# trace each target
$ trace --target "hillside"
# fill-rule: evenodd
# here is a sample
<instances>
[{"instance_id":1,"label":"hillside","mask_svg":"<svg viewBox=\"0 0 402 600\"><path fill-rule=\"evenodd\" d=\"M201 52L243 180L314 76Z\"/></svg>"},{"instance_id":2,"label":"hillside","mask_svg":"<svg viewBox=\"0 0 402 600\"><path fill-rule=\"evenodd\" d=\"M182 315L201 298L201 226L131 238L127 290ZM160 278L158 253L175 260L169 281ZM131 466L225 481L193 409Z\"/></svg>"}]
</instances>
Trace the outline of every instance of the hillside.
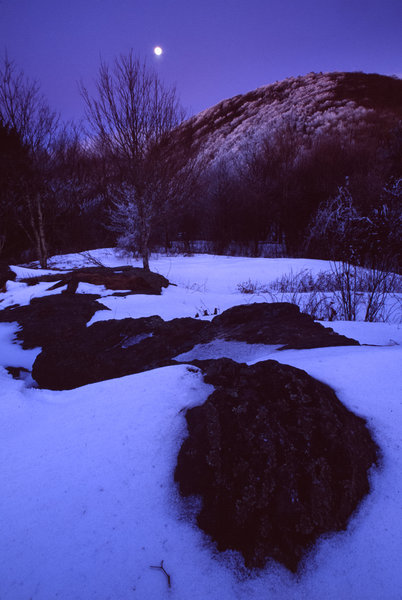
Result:
<instances>
[{"instance_id":1,"label":"hillside","mask_svg":"<svg viewBox=\"0 0 402 600\"><path fill-rule=\"evenodd\" d=\"M223 101L186 121L174 131L168 149L171 157L180 164L185 164L190 157L198 177L196 192L175 216L174 239L212 241L214 252L261 254L261 242L277 243L278 252L299 256L305 255L309 232L318 209L335 196L346 181L357 216L371 218L390 198L385 198L387 187L402 177L402 79L382 75L358 73L311 74L287 79ZM314 257L327 258L329 252L315 244Z\"/></svg>"},{"instance_id":2,"label":"hillside","mask_svg":"<svg viewBox=\"0 0 402 600\"><path fill-rule=\"evenodd\" d=\"M402 79L375 74L335 72L331 73L310 73L304 76L292 77L225 100L189 119L178 128L175 138L176 142L204 155L214 162L225 156L233 154L259 142L265 136L274 132L286 123L290 123L307 144L309 136L330 134L337 131L343 136L359 136L371 131L376 133L390 131L402 118Z\"/></svg>"}]
</instances>

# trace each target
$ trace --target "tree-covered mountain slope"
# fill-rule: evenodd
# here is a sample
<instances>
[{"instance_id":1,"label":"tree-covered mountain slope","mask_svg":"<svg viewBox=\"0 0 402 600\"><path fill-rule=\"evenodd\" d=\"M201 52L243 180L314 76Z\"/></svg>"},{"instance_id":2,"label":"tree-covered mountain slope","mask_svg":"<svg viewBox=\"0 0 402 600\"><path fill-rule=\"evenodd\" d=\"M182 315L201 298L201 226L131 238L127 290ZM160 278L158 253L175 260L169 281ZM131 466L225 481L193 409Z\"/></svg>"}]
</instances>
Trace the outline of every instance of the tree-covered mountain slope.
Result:
<instances>
[{"instance_id":1,"label":"tree-covered mountain slope","mask_svg":"<svg viewBox=\"0 0 402 600\"><path fill-rule=\"evenodd\" d=\"M402 79L376 74L336 72L332 73L310 73L304 76L290 77L282 81L260 87L253 91L227 99L185 121L177 130L174 137L175 142L202 154L209 160L216 161L254 145L266 136L272 134L286 124L294 129L306 145L310 137L337 134L347 138L385 134L394 128L402 118Z\"/></svg>"}]
</instances>

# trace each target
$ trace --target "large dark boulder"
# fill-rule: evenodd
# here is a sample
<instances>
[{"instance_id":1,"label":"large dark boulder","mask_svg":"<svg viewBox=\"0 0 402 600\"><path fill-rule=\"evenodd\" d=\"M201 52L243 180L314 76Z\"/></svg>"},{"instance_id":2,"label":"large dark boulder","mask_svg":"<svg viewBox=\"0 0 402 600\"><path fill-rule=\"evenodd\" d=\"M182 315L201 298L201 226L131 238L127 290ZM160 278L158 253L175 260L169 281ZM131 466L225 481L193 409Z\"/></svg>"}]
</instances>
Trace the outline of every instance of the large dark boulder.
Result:
<instances>
[{"instance_id":1,"label":"large dark boulder","mask_svg":"<svg viewBox=\"0 0 402 600\"><path fill-rule=\"evenodd\" d=\"M35 360L32 375L41 387L60 390L69 389L88 384L173 364L173 357L182 352L190 350L200 333L209 323L189 318L175 319L166 323L158 316L136 319L110 320L95 323L83 331L77 331L75 336L62 339L58 338L44 348Z\"/></svg>"},{"instance_id":2,"label":"large dark boulder","mask_svg":"<svg viewBox=\"0 0 402 600\"><path fill-rule=\"evenodd\" d=\"M29 305L10 307L0 311L0 322L18 322L21 328L16 337L23 342L23 348L46 347L55 343L72 348L73 341L85 338L86 324L98 310L110 310L95 300L100 296L88 294L77 294L73 296L58 294L32 299Z\"/></svg>"},{"instance_id":3,"label":"large dark boulder","mask_svg":"<svg viewBox=\"0 0 402 600\"><path fill-rule=\"evenodd\" d=\"M297 570L305 553L322 534L345 529L349 519L369 490L368 469L378 461L379 451L366 426L365 421L348 410L337 398L332 389L300 370L271 360L250 367L227 359L194 362L204 370L205 381L214 385L215 389L204 404L187 411L188 435L180 450L174 477L183 496L202 495L202 507L197 519L198 525L216 541L219 550L234 549L242 552L247 567L263 567L268 559L276 559L292 571Z\"/></svg>"},{"instance_id":4,"label":"large dark boulder","mask_svg":"<svg viewBox=\"0 0 402 600\"><path fill-rule=\"evenodd\" d=\"M213 319L214 335L229 340L243 341L256 344L283 344L282 350L289 349L302 349L332 346L359 345L357 341L338 334L331 329L323 326L306 313L301 313L298 305L282 302L280 303L257 303L235 306L225 311Z\"/></svg>"}]
</instances>

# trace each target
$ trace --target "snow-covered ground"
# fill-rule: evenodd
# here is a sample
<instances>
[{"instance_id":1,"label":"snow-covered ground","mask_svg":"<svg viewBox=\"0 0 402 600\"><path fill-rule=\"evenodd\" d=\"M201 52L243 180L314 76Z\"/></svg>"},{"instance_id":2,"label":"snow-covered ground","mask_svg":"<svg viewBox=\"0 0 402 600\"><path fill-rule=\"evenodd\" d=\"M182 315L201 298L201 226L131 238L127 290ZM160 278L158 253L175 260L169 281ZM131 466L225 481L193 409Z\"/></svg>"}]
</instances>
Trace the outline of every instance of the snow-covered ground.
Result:
<instances>
[{"instance_id":1,"label":"snow-covered ground","mask_svg":"<svg viewBox=\"0 0 402 600\"><path fill-rule=\"evenodd\" d=\"M204 402L211 390L199 373L181 364L61 392L39 390L9 376L4 366L23 366L29 369L38 351L25 351L12 341L17 325L0 323L0 600L97 600L156 599L171 598L183 600L284 599L401 600L402 590L402 324L330 322L331 327L362 342L366 346L277 352L273 346L218 343L192 350L206 356L226 355L251 363L269 357L300 368L332 386L341 400L353 411L365 417L383 452L383 467L372 474L372 490L344 533L329 536L321 540L297 577L273 562L260 572L246 573L237 553L218 554L207 537L193 525L191 504L183 506L172 478L176 456L186 430L183 408ZM93 319L159 314L166 319L219 309L260 299L237 293L237 283L251 279L266 283L287 272L309 268L315 273L326 269L324 261L196 256L157 259L150 266L178 285L164 290L160 297L146 296L112 297L108 291L88 285L81 291L101 293L111 312L99 311ZM31 297L45 294L48 283L31 287L18 283L8 284L8 291L0 296L0 308L17 303L28 303ZM55 257L50 266L62 269L88 264L84 256ZM125 264L111 249L95 253L107 265ZM163 572L150 568L163 562L172 582L171 589Z\"/></svg>"}]
</instances>

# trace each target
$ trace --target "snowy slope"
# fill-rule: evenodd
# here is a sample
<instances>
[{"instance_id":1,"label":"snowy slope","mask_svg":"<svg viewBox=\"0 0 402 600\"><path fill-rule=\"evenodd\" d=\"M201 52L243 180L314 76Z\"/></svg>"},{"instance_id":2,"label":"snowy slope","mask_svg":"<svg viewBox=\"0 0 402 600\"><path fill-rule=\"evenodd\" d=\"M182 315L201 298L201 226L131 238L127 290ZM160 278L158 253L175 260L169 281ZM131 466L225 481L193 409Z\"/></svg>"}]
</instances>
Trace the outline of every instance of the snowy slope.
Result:
<instances>
[{"instance_id":1,"label":"snowy slope","mask_svg":"<svg viewBox=\"0 0 402 600\"><path fill-rule=\"evenodd\" d=\"M363 132L367 133L375 123L385 130L395 127L402 116L402 81L395 78L374 74L335 72L331 73L310 73L304 76L289 78L225 100L191 118L180 126L173 141L176 151L180 151L180 146L201 152L207 162L217 162L258 144L264 136L270 135L281 126L288 124L307 142L314 136L337 132L344 136L358 136Z\"/></svg>"},{"instance_id":2,"label":"snowy slope","mask_svg":"<svg viewBox=\"0 0 402 600\"><path fill-rule=\"evenodd\" d=\"M176 455L185 434L184 408L203 402L211 391L199 373L181 364L61 392L35 389L15 380L0 367L0 600L48 600L153 599L174 598L179 600L288 599L396 600L402 598L402 571L399 566L402 549L402 328L401 324L331 323L334 328L371 346L276 352L272 347L248 346L245 358L250 363L269 357L301 368L333 387L341 400L353 411L366 417L374 436L383 451L383 466L372 475L373 489L344 533L331 536L321 541L297 578L275 563L260 572L246 573L236 553L218 554L208 539L193 525L191 503L183 506L172 479ZM236 284L250 276L269 279L297 265L277 259L227 259L223 257L174 258L155 261L152 266L180 285L158 297L132 296L127 311L138 317L150 310L147 303L162 316L188 314L200 300L212 306L219 298L232 306L245 298L236 292ZM0 365L31 366L37 351L25 351L11 342L15 325L0 324ZM25 287L17 283L0 300L26 298ZM104 262L122 264L112 251L98 251ZM62 268L83 258L71 256L53 261ZM163 572L151 568L162 561L173 582L171 589ZM235 344L223 350L239 357L243 351ZM311 267L322 271L322 266L309 261Z\"/></svg>"}]
</instances>

